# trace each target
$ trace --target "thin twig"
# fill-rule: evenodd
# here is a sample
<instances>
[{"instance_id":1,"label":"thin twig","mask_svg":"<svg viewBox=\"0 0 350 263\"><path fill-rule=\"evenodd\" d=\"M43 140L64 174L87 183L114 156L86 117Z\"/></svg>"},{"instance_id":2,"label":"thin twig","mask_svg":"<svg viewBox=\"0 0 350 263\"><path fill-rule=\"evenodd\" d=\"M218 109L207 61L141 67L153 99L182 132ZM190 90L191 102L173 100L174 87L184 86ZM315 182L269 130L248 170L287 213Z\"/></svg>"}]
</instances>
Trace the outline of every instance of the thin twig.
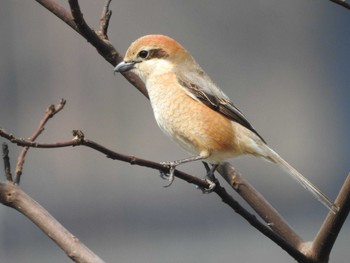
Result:
<instances>
[{"instance_id":1,"label":"thin twig","mask_svg":"<svg viewBox=\"0 0 350 263\"><path fill-rule=\"evenodd\" d=\"M9 154L8 145L5 143L3 143L2 146L3 158L4 166L5 176L7 181L13 182L13 180L11 172L11 167L10 163Z\"/></svg>"},{"instance_id":2,"label":"thin twig","mask_svg":"<svg viewBox=\"0 0 350 263\"><path fill-rule=\"evenodd\" d=\"M84 18L80 8L78 0L68 0L74 21L78 29L80 34L89 42L93 45L102 56L113 65L116 65L116 61L122 61L122 56L118 53L116 51L109 41L105 38L98 35L93 29L89 27Z\"/></svg>"},{"instance_id":3,"label":"thin twig","mask_svg":"<svg viewBox=\"0 0 350 263\"><path fill-rule=\"evenodd\" d=\"M127 155L122 154L111 150L93 141L85 139L83 133L79 130L73 131L74 138L70 141L50 143L43 143L33 142L25 139L17 138L3 129L0 129L0 137L5 138L19 146L37 148L57 148L72 147L82 145L96 150L104 154L109 158L122 161L127 162L133 165L138 165L158 170L167 173L169 170L169 168L160 163L147 160L133 156ZM175 175L179 178L203 188L208 188L209 186L207 181L191 175L175 170Z\"/></svg>"},{"instance_id":4,"label":"thin twig","mask_svg":"<svg viewBox=\"0 0 350 263\"><path fill-rule=\"evenodd\" d=\"M44 131L44 127L48 120L63 109L66 103L66 102L63 98L57 106L53 105L50 105L47 109L45 114L41 120L37 128L34 132L28 139L28 141L34 142L40 134ZM19 185L21 177L23 168L23 166L25 161L25 157L29 149L28 145L27 147L24 147L18 157L18 159L16 167L15 178L14 182Z\"/></svg>"},{"instance_id":5,"label":"thin twig","mask_svg":"<svg viewBox=\"0 0 350 263\"><path fill-rule=\"evenodd\" d=\"M107 34L109 23L112 13L113 12L109 9L110 3L111 5L111 0L107 0L105 5L103 9L101 14L99 28L98 35L103 39L104 39L108 40L108 36Z\"/></svg>"}]
</instances>

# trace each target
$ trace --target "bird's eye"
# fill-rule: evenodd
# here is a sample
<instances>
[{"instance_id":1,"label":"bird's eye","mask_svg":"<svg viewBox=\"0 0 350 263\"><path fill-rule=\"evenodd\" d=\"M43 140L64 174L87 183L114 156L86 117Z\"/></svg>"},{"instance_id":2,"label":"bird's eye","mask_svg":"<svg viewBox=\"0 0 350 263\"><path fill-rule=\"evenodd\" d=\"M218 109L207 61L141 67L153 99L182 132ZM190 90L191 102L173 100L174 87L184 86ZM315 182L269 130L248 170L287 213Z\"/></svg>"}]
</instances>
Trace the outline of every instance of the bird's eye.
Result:
<instances>
[{"instance_id":1,"label":"bird's eye","mask_svg":"<svg viewBox=\"0 0 350 263\"><path fill-rule=\"evenodd\" d=\"M141 50L138 55L140 55L138 56L144 59L147 58L148 54L148 51L144 50Z\"/></svg>"}]
</instances>

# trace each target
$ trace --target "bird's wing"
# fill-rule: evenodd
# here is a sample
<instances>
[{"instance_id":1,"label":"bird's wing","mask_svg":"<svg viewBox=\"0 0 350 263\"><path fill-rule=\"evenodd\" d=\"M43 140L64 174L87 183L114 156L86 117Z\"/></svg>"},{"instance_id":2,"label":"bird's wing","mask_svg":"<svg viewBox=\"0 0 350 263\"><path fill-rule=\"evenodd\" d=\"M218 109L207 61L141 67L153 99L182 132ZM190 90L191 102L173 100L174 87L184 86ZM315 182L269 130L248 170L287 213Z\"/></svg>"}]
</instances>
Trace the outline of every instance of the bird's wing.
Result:
<instances>
[{"instance_id":1,"label":"bird's wing","mask_svg":"<svg viewBox=\"0 0 350 263\"><path fill-rule=\"evenodd\" d=\"M196 100L201 102L212 109L223 115L231 120L236 122L240 124L254 133L265 143L265 141L257 132L238 108L234 106L230 99L216 86L206 74L203 70L202 70L198 67L195 71L183 70L176 72L177 79L179 83L185 90L189 96Z\"/></svg>"}]
</instances>

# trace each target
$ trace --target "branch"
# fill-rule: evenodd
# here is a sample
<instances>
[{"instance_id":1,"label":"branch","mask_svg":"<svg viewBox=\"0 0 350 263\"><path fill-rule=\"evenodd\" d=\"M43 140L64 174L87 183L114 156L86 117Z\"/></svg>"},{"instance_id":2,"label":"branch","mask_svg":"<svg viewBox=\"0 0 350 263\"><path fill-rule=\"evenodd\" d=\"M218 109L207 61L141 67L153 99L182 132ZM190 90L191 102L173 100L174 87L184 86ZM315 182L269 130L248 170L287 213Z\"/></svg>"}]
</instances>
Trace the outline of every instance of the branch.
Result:
<instances>
[{"instance_id":1,"label":"branch","mask_svg":"<svg viewBox=\"0 0 350 263\"><path fill-rule=\"evenodd\" d=\"M339 193L335 203L339 207L339 211L335 214L330 211L327 216L316 237L313 242L304 242L297 234L284 220L278 213L264 198L260 193L256 190L228 163L225 163L218 167L218 171L223 177L237 192L260 216L265 222L289 244L304 254L308 262L328 262L331 251L338 235L350 211L350 173L344 183L342 188ZM300 261L287 250L285 250L297 260Z\"/></svg>"},{"instance_id":2,"label":"branch","mask_svg":"<svg viewBox=\"0 0 350 263\"><path fill-rule=\"evenodd\" d=\"M254 187L237 172L236 172L235 168L228 163L224 163L219 166L217 170L233 189L248 203L267 224L267 225L287 242L295 248L299 248L304 242L300 236L293 230L283 218Z\"/></svg>"},{"instance_id":3,"label":"branch","mask_svg":"<svg viewBox=\"0 0 350 263\"><path fill-rule=\"evenodd\" d=\"M40 205L19 188L19 186L8 181L5 183L0 183L0 202L10 207L15 209L29 219L35 224L61 248L66 252L67 256L71 258L73 261L83 263L103 263L105 262L86 247L73 235L66 229Z\"/></svg>"},{"instance_id":4,"label":"branch","mask_svg":"<svg viewBox=\"0 0 350 263\"><path fill-rule=\"evenodd\" d=\"M29 219L35 224L60 247L61 247L73 261L81 263L104 263L101 259L86 247L74 236L67 230L56 220L42 207L19 188L18 184L15 184L13 180L12 181L8 147L4 142L2 149L4 162L5 174L7 181L4 183L0 183L0 203L15 209L21 213Z\"/></svg>"},{"instance_id":5,"label":"branch","mask_svg":"<svg viewBox=\"0 0 350 263\"><path fill-rule=\"evenodd\" d=\"M114 47L110 43L110 42L106 40L101 38L95 31L88 26L83 17L79 4L77 0L68 0L69 3L74 22L77 28L77 31L89 42L94 46L97 50L106 60L112 64L117 62L115 60L121 61L122 59L121 55L115 51Z\"/></svg>"},{"instance_id":6,"label":"branch","mask_svg":"<svg viewBox=\"0 0 350 263\"><path fill-rule=\"evenodd\" d=\"M299 244L303 242L291 228L284 225L279 232L275 232L271 226L278 226L273 228L277 230L283 220L283 219L276 220L276 223L270 219L268 226L263 224L253 215L244 208L228 194L224 188L220 186L219 182L217 181L214 191L222 200L226 204L230 206L233 210L245 219L254 227L277 244L294 258L302 262L306 262L307 260L305 256L298 250ZM74 139L70 141L51 143L39 143L17 138L0 128L0 136L3 137L20 146L39 148L57 148L77 146L85 146L96 150L104 154L109 158L122 161L127 162L133 165L138 165L158 170L166 173L170 169L159 163L139 158L134 156L126 155L113 151L93 141L86 139L82 131L77 130L73 131ZM180 171L175 169L175 176L190 183L194 184L203 189L207 189L209 185L207 181ZM255 193L250 193L258 199L257 203L260 204L259 198L262 197L248 182L244 182L247 188L242 187L239 192L243 198L250 195L247 192L255 190ZM220 170L221 174L225 174L224 170ZM256 203L251 203L252 207L256 206ZM227 169L229 164L224 165ZM249 204L249 197L247 201ZM272 208L269 204L268 207ZM289 233L290 237L287 236Z\"/></svg>"},{"instance_id":7,"label":"branch","mask_svg":"<svg viewBox=\"0 0 350 263\"><path fill-rule=\"evenodd\" d=\"M328 258L340 231L350 211L350 173L346 179L336 199L335 204L339 206L339 210L337 214L329 213L313 242L312 246L310 250L310 256L317 262L321 261L321 259Z\"/></svg>"},{"instance_id":8,"label":"branch","mask_svg":"<svg viewBox=\"0 0 350 263\"><path fill-rule=\"evenodd\" d=\"M292 257L299 262L305 262L303 263L309 262L308 258L302 253L297 249L299 248L294 246L278 234L271 230L270 227L263 224L253 215L245 209L227 193L225 189L221 187L217 181L216 186L214 190L221 198L223 202L230 206L234 211L240 215L249 222L252 226L258 230L263 234L274 242L284 250Z\"/></svg>"},{"instance_id":9,"label":"branch","mask_svg":"<svg viewBox=\"0 0 350 263\"><path fill-rule=\"evenodd\" d=\"M118 53L108 40L107 42L105 37L99 37L99 34L96 34L86 23L84 19L77 0L70 0L69 3L72 10L70 11L73 13L68 12L67 10L51 0L34 0L54 14L78 33L82 36L95 47L99 54L107 61L114 66L121 62L123 58L120 53ZM144 95L148 98L147 90L144 84L137 75L131 72L122 73L124 77ZM101 22L106 24L105 26L101 25L99 29L103 28L107 29L108 22L111 15L110 13L106 12L106 17ZM104 10L108 8L111 0L107 0ZM107 31L102 34L106 35Z\"/></svg>"},{"instance_id":10,"label":"branch","mask_svg":"<svg viewBox=\"0 0 350 263\"><path fill-rule=\"evenodd\" d=\"M55 2L56 1L48 0L36 0L36 2L37 2L47 9L47 10L55 15L59 18L69 26L77 32L79 33L75 23L74 24L73 18L70 12L69 12L63 7L62 7Z\"/></svg>"},{"instance_id":11,"label":"branch","mask_svg":"<svg viewBox=\"0 0 350 263\"><path fill-rule=\"evenodd\" d=\"M112 0L107 0L107 1L102 11L100 19L100 29L99 27L98 35L102 38L108 40L108 36L107 34L109 23L112 13L112 12L109 8L111 1Z\"/></svg>"},{"instance_id":12,"label":"branch","mask_svg":"<svg viewBox=\"0 0 350 263\"><path fill-rule=\"evenodd\" d=\"M34 132L28 139L28 141L30 141L34 142L40 134L44 131L44 127L45 125L48 121L50 119L64 108L66 102L63 98L60 103L56 106L52 104L47 109L45 114L41 120L37 128ZM17 184L21 183L20 182L21 176L22 175L23 165L25 161L25 157L29 149L29 147L24 147L19 155L16 167L16 171L15 174L16 174L14 182Z\"/></svg>"},{"instance_id":13,"label":"branch","mask_svg":"<svg viewBox=\"0 0 350 263\"><path fill-rule=\"evenodd\" d=\"M11 181L12 183L13 177L12 179L11 168L9 157L9 152L8 147L6 143L3 143L2 146L3 158L4 166L5 176L7 181Z\"/></svg>"},{"instance_id":14,"label":"branch","mask_svg":"<svg viewBox=\"0 0 350 263\"><path fill-rule=\"evenodd\" d=\"M157 162L154 162L133 156L122 154L111 150L93 141L86 139L82 131L78 130L73 130L73 136L75 136L72 140L63 142L47 143L40 143L18 138L7 132L3 129L0 129L0 136L18 145L23 147L42 148L59 148L79 146L82 145L96 150L104 154L109 158L122 161L127 162L133 165L137 165L154 169L161 171L165 173L169 171L169 168ZM202 188L208 188L209 186L207 181L180 171L176 170L174 175L188 182L196 185Z\"/></svg>"}]
</instances>

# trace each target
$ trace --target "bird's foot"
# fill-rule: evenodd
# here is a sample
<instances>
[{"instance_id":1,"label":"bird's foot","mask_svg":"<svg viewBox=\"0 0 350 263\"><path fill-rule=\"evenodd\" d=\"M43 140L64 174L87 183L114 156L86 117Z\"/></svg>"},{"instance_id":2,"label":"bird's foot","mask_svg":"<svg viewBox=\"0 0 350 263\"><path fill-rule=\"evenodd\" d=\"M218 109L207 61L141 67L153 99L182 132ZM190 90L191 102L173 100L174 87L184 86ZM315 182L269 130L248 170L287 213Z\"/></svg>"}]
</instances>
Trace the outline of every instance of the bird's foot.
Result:
<instances>
[{"instance_id":1,"label":"bird's foot","mask_svg":"<svg viewBox=\"0 0 350 263\"><path fill-rule=\"evenodd\" d=\"M160 173L160 177L163 179L168 181L168 184L163 187L167 187L171 186L175 178L174 175L175 169L178 164L177 162L161 162L161 163L164 167L169 168L169 171L166 173L162 171Z\"/></svg>"},{"instance_id":2,"label":"bird's foot","mask_svg":"<svg viewBox=\"0 0 350 263\"><path fill-rule=\"evenodd\" d=\"M198 189L202 190L203 193L211 193L214 189L216 186L216 185L215 181L217 180L214 175L214 173L218 165L214 164L210 169L209 165L205 162L203 162L204 165L206 169L207 173L204 178L204 180L208 183L208 187L207 188L197 187Z\"/></svg>"},{"instance_id":3,"label":"bird's foot","mask_svg":"<svg viewBox=\"0 0 350 263\"><path fill-rule=\"evenodd\" d=\"M212 193L216 186L216 183L215 182L205 178L204 180L208 183L208 187L206 189L205 187L201 187L197 186L197 189L199 189L203 192L201 193L207 194Z\"/></svg>"}]
</instances>

